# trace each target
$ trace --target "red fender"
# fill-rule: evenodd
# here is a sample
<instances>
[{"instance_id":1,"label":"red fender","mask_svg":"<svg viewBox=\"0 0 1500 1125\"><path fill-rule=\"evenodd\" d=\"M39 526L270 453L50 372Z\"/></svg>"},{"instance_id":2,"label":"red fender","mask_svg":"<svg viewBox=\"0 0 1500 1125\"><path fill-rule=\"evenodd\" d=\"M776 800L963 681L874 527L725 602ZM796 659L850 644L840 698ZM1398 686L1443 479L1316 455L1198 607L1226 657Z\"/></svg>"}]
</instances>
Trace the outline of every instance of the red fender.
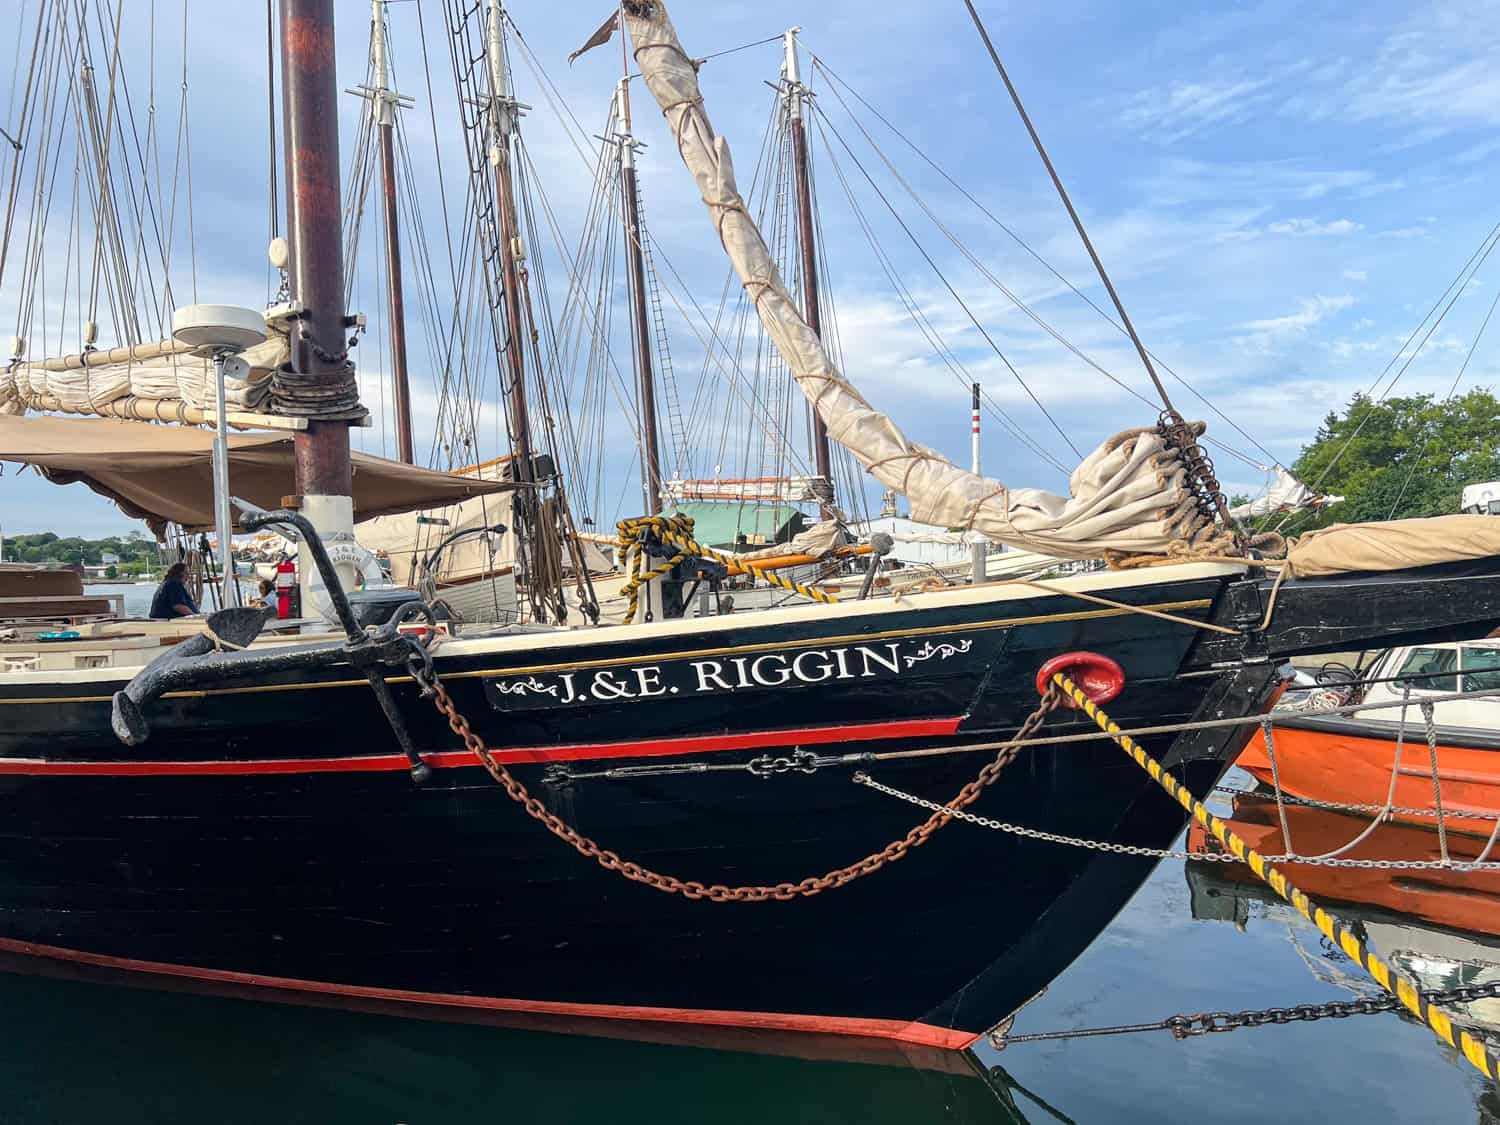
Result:
<instances>
[{"instance_id":1,"label":"red fender","mask_svg":"<svg viewBox=\"0 0 1500 1125\"><path fill-rule=\"evenodd\" d=\"M1062 672L1087 695L1094 704L1101 705L1117 698L1125 684L1125 675L1119 664L1112 659L1096 653L1083 651L1062 654L1046 662L1037 673L1036 684L1038 692L1044 695L1052 683L1054 673ZM1064 699L1068 706L1078 706L1070 699Z\"/></svg>"}]
</instances>

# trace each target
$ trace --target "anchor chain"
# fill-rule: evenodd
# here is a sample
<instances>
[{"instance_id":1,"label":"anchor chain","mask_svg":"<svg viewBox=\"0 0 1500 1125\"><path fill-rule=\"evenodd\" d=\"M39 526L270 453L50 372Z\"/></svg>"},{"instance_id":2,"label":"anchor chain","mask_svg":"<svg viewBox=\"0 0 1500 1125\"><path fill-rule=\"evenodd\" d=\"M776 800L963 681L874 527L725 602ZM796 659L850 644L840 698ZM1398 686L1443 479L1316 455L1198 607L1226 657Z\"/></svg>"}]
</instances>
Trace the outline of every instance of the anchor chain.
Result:
<instances>
[{"instance_id":1,"label":"anchor chain","mask_svg":"<svg viewBox=\"0 0 1500 1125\"><path fill-rule=\"evenodd\" d=\"M955 811L955 818L980 827L1042 842L1125 856L1227 864L1248 862L1230 851L1196 851L1133 845L1056 833L981 816L964 811ZM1263 856L1264 862L1294 864L1303 866L1371 870L1437 870L1463 873L1500 870L1500 861L1411 860L1362 859L1331 856L1305 856L1284 854ZM859 773L853 778L858 784L918 807L935 810L941 806L922 797L876 781L867 774Z\"/></svg>"},{"instance_id":2,"label":"anchor chain","mask_svg":"<svg viewBox=\"0 0 1500 1125\"><path fill-rule=\"evenodd\" d=\"M1021 1043L1111 1036L1156 1031L1168 1031L1179 1040L1210 1034L1225 1033L1248 1027L1260 1027L1397 1012L1407 1015L1403 1002L1392 994L1344 1000L1234 1012L1222 1011L1177 1014L1155 1022L1019 1035L996 1032L991 1034L990 1043L997 1051ZM1429 1006L1459 1004L1500 997L1500 981L1487 984L1460 987L1447 990L1422 992L1422 997Z\"/></svg>"},{"instance_id":3,"label":"anchor chain","mask_svg":"<svg viewBox=\"0 0 1500 1125\"><path fill-rule=\"evenodd\" d=\"M1037 708L1022 723L1013 739L949 802L897 840L851 864L793 883L731 886L687 880L646 868L595 842L555 815L497 760L457 708L434 670L414 664L412 671L424 697L429 698L453 731L513 801L554 835L607 870L657 890L695 900L741 902L792 901L842 887L904 858L912 849L921 846L981 795L1019 754L1025 742L1043 726L1048 715L1063 702L1061 690L1049 687Z\"/></svg>"}]
</instances>

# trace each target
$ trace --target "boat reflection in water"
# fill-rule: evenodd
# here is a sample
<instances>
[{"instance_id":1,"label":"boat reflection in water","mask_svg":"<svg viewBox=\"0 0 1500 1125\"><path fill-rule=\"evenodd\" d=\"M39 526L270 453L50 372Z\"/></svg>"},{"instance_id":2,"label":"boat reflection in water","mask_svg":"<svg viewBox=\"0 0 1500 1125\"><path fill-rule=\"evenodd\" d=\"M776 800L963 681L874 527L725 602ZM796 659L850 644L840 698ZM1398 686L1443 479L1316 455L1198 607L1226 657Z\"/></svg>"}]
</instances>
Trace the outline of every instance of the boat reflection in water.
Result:
<instances>
[{"instance_id":1,"label":"boat reflection in water","mask_svg":"<svg viewBox=\"0 0 1500 1125\"><path fill-rule=\"evenodd\" d=\"M159 991L33 975L0 964L0 1006L12 1031L0 1043L0 1116L8 1125L108 1121L118 1125L172 1121L365 1123L401 1121L434 1125L496 1121L613 1122L815 1123L1017 1125L1054 1119L1046 1102L1018 1085L999 1067L986 1068L974 1054L875 1041L864 1044L809 1037L696 1039L660 1024L607 1026L611 1036L574 1034L563 1022L549 1032L473 1023L416 1021L371 1011L268 1005L222 996Z\"/></svg>"},{"instance_id":2,"label":"boat reflection in water","mask_svg":"<svg viewBox=\"0 0 1500 1125\"><path fill-rule=\"evenodd\" d=\"M1432 991L1500 982L1500 871L1460 872L1434 869L1348 868L1294 864L1283 868L1295 884L1369 943L1379 955ZM1243 864L1190 860L1186 866L1193 917L1246 923L1250 901L1281 901ZM1323 855L1346 847L1368 827L1371 818L1288 803L1285 810L1293 848L1299 855ZM1442 858L1436 824L1384 823L1342 857L1363 860L1434 861ZM1275 799L1262 791L1237 796L1227 825L1263 856L1287 853ZM1500 1039L1500 999L1485 999L1450 1007L1468 1023ZM1486 839L1449 831L1447 838L1448 853L1455 862L1469 862L1481 857ZM1203 855L1221 852L1223 847L1196 821L1189 830L1189 850ZM1377 985L1353 968L1344 983L1359 993L1378 991Z\"/></svg>"}]
</instances>

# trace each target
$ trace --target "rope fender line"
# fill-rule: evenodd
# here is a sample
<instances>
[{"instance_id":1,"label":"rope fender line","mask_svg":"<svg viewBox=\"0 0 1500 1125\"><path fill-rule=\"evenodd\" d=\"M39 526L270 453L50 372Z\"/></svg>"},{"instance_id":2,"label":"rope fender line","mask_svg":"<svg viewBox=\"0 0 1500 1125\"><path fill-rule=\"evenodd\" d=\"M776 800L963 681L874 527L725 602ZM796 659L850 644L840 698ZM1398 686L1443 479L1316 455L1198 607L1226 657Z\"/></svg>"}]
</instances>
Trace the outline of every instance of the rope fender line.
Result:
<instances>
[{"instance_id":1,"label":"rope fender line","mask_svg":"<svg viewBox=\"0 0 1500 1125\"><path fill-rule=\"evenodd\" d=\"M1236 857L1247 863L1253 873L1315 926L1413 1014L1422 1020L1443 1042L1458 1049L1469 1063L1491 1080L1500 1075L1500 1059L1483 1040L1455 1023L1452 1017L1428 1001L1419 985L1389 966L1336 919L1315 903L1201 802L1112 720L1064 672L1055 672L1048 687L1068 697L1138 765Z\"/></svg>"}]
</instances>

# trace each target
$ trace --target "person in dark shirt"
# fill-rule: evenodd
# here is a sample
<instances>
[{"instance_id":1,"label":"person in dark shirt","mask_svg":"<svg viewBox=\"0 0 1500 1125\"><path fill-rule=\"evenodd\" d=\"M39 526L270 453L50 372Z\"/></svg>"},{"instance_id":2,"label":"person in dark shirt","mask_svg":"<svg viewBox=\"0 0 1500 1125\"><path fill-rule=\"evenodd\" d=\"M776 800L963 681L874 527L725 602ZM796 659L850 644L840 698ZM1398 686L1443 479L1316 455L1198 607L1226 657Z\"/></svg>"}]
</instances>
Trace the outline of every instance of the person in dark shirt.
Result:
<instances>
[{"instance_id":1,"label":"person in dark shirt","mask_svg":"<svg viewBox=\"0 0 1500 1125\"><path fill-rule=\"evenodd\" d=\"M198 614L199 610L186 585L187 565L183 562L177 562L167 569L165 578L155 593L150 610L150 618L155 619L170 619Z\"/></svg>"}]
</instances>

